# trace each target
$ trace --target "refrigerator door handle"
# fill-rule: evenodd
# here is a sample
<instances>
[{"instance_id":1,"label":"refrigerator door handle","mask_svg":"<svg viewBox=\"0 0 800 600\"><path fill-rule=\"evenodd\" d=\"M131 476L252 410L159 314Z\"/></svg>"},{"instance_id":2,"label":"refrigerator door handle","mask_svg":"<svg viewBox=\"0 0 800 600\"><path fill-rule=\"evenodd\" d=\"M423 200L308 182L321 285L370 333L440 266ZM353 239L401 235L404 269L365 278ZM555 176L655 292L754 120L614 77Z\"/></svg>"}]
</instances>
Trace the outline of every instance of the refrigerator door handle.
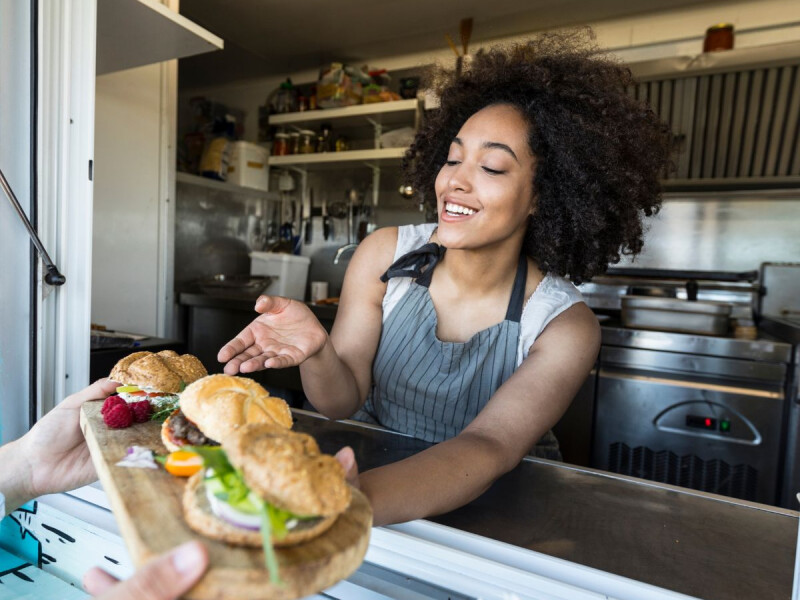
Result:
<instances>
[{"instance_id":1,"label":"refrigerator door handle","mask_svg":"<svg viewBox=\"0 0 800 600\"><path fill-rule=\"evenodd\" d=\"M0 185L25 226L33 243L40 255L45 265L47 272L44 279L47 284L54 286L60 286L64 284L66 280L52 261L37 234L23 210L1 169L0 172Z\"/></svg>"}]
</instances>

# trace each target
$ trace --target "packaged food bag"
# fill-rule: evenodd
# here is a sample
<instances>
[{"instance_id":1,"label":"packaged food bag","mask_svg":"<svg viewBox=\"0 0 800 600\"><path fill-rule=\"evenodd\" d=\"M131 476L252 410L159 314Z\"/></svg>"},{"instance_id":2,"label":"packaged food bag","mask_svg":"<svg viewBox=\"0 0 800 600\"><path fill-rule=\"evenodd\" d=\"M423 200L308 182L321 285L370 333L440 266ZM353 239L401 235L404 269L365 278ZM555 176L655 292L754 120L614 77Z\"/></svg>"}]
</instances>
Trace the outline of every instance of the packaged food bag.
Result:
<instances>
[{"instance_id":1,"label":"packaged food bag","mask_svg":"<svg viewBox=\"0 0 800 600\"><path fill-rule=\"evenodd\" d=\"M328 67L322 69L317 85L317 105L321 108L333 108L360 104L362 100L362 89L364 82L368 80L367 76L356 69L346 67L341 63L333 63Z\"/></svg>"}]
</instances>

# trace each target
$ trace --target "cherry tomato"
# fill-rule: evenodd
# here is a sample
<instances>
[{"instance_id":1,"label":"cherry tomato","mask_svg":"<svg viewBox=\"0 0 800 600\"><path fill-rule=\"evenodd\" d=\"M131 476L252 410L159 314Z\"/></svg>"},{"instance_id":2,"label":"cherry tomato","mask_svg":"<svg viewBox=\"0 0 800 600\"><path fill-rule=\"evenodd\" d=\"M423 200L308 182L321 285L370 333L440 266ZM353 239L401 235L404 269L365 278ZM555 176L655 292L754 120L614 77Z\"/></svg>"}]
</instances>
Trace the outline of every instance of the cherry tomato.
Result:
<instances>
[{"instance_id":1,"label":"cherry tomato","mask_svg":"<svg viewBox=\"0 0 800 600\"><path fill-rule=\"evenodd\" d=\"M179 450L171 453L167 457L165 463L166 470L173 475L181 477L188 477L196 473L202 469L203 465L203 460L199 455L188 451Z\"/></svg>"}]
</instances>

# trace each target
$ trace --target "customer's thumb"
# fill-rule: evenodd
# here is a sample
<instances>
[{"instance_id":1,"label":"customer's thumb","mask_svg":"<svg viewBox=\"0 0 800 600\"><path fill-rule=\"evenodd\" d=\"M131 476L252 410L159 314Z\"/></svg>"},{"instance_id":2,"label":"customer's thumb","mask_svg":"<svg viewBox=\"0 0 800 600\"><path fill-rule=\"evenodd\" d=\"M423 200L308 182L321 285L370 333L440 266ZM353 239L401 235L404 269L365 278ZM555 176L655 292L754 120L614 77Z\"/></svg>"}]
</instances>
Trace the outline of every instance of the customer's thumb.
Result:
<instances>
[{"instance_id":1,"label":"customer's thumb","mask_svg":"<svg viewBox=\"0 0 800 600\"><path fill-rule=\"evenodd\" d=\"M197 541L191 541L155 558L142 567L129 579L110 588L100 597L104 600L173 600L189 590L200 578L208 566L208 554L206 548Z\"/></svg>"}]
</instances>

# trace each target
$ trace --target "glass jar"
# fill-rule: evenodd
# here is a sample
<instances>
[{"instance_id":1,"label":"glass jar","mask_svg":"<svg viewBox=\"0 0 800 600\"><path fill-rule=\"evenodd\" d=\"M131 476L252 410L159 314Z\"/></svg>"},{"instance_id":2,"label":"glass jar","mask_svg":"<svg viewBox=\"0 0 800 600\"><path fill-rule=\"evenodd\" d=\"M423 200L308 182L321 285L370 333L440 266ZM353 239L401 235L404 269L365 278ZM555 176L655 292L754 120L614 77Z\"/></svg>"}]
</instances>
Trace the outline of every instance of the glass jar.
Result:
<instances>
[{"instance_id":1,"label":"glass jar","mask_svg":"<svg viewBox=\"0 0 800 600\"><path fill-rule=\"evenodd\" d=\"M272 155L277 156L281 156L289 154L288 139L288 134L284 133L276 133L274 137L272 148Z\"/></svg>"},{"instance_id":2,"label":"glass jar","mask_svg":"<svg viewBox=\"0 0 800 600\"><path fill-rule=\"evenodd\" d=\"M299 140L300 136L299 132L289 132L288 143L288 154L299 154Z\"/></svg>"},{"instance_id":3,"label":"glass jar","mask_svg":"<svg viewBox=\"0 0 800 600\"><path fill-rule=\"evenodd\" d=\"M337 137L335 144L335 151L338 152L346 151L350 148L349 144L349 140L345 137L341 135Z\"/></svg>"},{"instance_id":4,"label":"glass jar","mask_svg":"<svg viewBox=\"0 0 800 600\"><path fill-rule=\"evenodd\" d=\"M316 152L328 152L333 150L332 127L329 123L324 123L320 125L321 130L317 138L317 143Z\"/></svg>"},{"instance_id":5,"label":"glass jar","mask_svg":"<svg viewBox=\"0 0 800 600\"><path fill-rule=\"evenodd\" d=\"M708 28L705 35L703 51L708 52L726 50L732 49L734 45L734 28L732 24L726 23L720 23Z\"/></svg>"},{"instance_id":6,"label":"glass jar","mask_svg":"<svg viewBox=\"0 0 800 600\"><path fill-rule=\"evenodd\" d=\"M316 136L314 131L310 130L301 130L299 133L299 142L298 153L303 154L314 153L315 151Z\"/></svg>"}]
</instances>

